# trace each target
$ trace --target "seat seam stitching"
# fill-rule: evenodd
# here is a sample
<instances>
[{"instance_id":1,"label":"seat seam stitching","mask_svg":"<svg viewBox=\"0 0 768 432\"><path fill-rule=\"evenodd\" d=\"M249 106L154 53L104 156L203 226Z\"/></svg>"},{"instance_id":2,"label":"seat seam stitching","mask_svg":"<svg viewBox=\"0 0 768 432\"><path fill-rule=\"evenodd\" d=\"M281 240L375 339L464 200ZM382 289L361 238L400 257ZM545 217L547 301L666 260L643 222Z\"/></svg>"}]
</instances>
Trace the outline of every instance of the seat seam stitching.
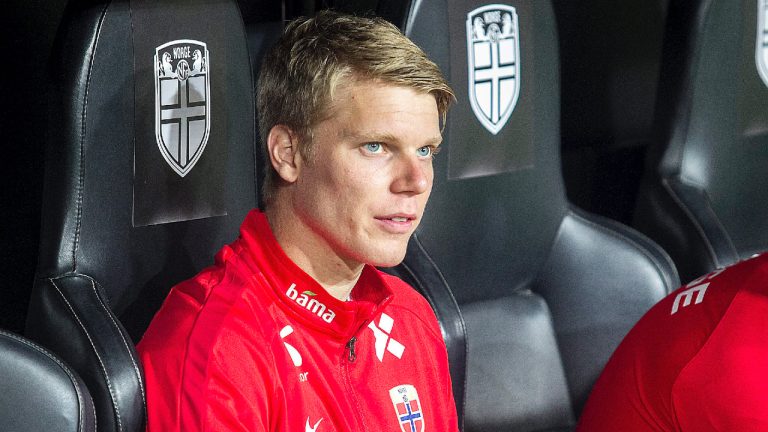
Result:
<instances>
[{"instance_id":1,"label":"seat seam stitching","mask_svg":"<svg viewBox=\"0 0 768 432\"><path fill-rule=\"evenodd\" d=\"M130 359L139 384L140 391L142 398L142 403L145 404L146 400L143 385L143 381L141 378L141 374L138 366L134 360L127 342L114 317L110 309L106 306L97 289L95 281L93 278L88 277L91 282L93 290L99 300L100 304L105 311L115 327L116 328Z\"/></svg>"},{"instance_id":2,"label":"seat seam stitching","mask_svg":"<svg viewBox=\"0 0 768 432\"><path fill-rule=\"evenodd\" d=\"M117 415L118 427L119 432L123 430L119 412L119 408L115 402L116 398L114 394L114 391L105 366L101 357L93 342L91 336L74 310L70 303L56 284L54 278L50 278L49 280L61 297L69 309L72 315L76 320L78 324L85 334L101 367L111 397L113 402L113 407Z\"/></svg>"}]
</instances>

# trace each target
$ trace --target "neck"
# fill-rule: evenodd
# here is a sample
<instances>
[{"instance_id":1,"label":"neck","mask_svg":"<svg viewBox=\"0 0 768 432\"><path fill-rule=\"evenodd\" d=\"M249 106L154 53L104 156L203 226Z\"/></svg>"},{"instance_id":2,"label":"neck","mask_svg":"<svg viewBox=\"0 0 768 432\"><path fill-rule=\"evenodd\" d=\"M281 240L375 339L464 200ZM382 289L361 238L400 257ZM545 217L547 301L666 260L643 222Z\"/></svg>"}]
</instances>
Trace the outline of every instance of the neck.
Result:
<instances>
[{"instance_id":1,"label":"neck","mask_svg":"<svg viewBox=\"0 0 768 432\"><path fill-rule=\"evenodd\" d=\"M270 205L265 211L271 230L284 252L295 264L316 281L332 296L342 301L347 300L360 277L364 268L364 264L351 260L347 260L335 253L332 247L298 220L292 212L285 211L278 205Z\"/></svg>"}]
</instances>

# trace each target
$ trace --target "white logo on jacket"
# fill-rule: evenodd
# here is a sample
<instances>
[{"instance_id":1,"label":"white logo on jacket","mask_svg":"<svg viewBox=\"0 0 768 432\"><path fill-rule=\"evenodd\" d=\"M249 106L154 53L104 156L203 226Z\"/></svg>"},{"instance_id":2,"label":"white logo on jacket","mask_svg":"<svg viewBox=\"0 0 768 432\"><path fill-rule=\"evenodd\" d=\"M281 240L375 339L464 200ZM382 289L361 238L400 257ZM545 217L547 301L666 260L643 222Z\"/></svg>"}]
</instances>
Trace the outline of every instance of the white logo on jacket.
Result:
<instances>
[{"instance_id":1,"label":"white logo on jacket","mask_svg":"<svg viewBox=\"0 0 768 432\"><path fill-rule=\"evenodd\" d=\"M294 283L287 289L286 294L290 299L295 301L298 304L319 317L327 323L331 323L336 315L334 311L329 308L324 304L316 299L311 297L315 296L316 294L308 290L301 293L296 290L296 284Z\"/></svg>"},{"instance_id":2,"label":"white logo on jacket","mask_svg":"<svg viewBox=\"0 0 768 432\"><path fill-rule=\"evenodd\" d=\"M388 391L395 410L400 427L402 432L423 432L424 428L424 418L416 388L412 385L408 384L404 384L393 388Z\"/></svg>"},{"instance_id":3,"label":"white logo on jacket","mask_svg":"<svg viewBox=\"0 0 768 432\"><path fill-rule=\"evenodd\" d=\"M314 425L314 427L310 427L310 417L307 417L305 428L305 432L316 432L319 425L322 422L323 418L317 421Z\"/></svg>"},{"instance_id":4,"label":"white logo on jacket","mask_svg":"<svg viewBox=\"0 0 768 432\"><path fill-rule=\"evenodd\" d=\"M288 343L284 341L284 345L295 367L299 367L303 364L303 360L300 354L297 349ZM284 339L288 336L293 333L293 329L290 325L286 325L280 332L280 338Z\"/></svg>"},{"instance_id":5,"label":"white logo on jacket","mask_svg":"<svg viewBox=\"0 0 768 432\"><path fill-rule=\"evenodd\" d=\"M672 306L671 315L676 314L679 310L681 308L680 303L682 300L682 307L689 307L693 299L694 294L697 294L694 303L695 305L702 303L711 280L720 274L726 269L719 269L707 274L706 274L690 282L686 286L687 289L681 292L676 296Z\"/></svg>"},{"instance_id":6,"label":"white logo on jacket","mask_svg":"<svg viewBox=\"0 0 768 432\"><path fill-rule=\"evenodd\" d=\"M368 326L373 332L375 339L375 351L379 361L383 361L385 350L389 352L399 359L402 357L405 348L401 343L390 337L390 334L394 325L394 321L391 317L384 313L381 314L378 328L375 323L371 322Z\"/></svg>"},{"instance_id":7,"label":"white logo on jacket","mask_svg":"<svg viewBox=\"0 0 768 432\"><path fill-rule=\"evenodd\" d=\"M690 305L693 298L694 294L696 294L695 304L700 304L703 300L707 289L710 283L706 283L701 285L688 289L679 293L676 297L673 304L671 315L673 315L679 311L681 299L683 302L682 307L686 307Z\"/></svg>"}]
</instances>

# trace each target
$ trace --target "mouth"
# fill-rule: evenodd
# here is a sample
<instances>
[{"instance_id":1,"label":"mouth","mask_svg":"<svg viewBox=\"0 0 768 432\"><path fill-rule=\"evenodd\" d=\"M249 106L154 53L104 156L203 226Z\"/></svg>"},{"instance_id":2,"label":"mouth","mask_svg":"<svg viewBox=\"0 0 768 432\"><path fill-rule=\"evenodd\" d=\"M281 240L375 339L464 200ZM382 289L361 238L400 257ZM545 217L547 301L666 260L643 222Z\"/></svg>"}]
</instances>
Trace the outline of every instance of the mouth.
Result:
<instances>
[{"instance_id":1,"label":"mouth","mask_svg":"<svg viewBox=\"0 0 768 432\"><path fill-rule=\"evenodd\" d=\"M399 214L394 214L374 217L378 220L385 221L391 221L399 223L410 222L416 220L416 215L412 214L408 214L398 213Z\"/></svg>"},{"instance_id":2,"label":"mouth","mask_svg":"<svg viewBox=\"0 0 768 432\"><path fill-rule=\"evenodd\" d=\"M417 219L415 214L392 214L391 215L377 216L375 218L384 229L387 232L398 234L409 233L414 226Z\"/></svg>"}]
</instances>

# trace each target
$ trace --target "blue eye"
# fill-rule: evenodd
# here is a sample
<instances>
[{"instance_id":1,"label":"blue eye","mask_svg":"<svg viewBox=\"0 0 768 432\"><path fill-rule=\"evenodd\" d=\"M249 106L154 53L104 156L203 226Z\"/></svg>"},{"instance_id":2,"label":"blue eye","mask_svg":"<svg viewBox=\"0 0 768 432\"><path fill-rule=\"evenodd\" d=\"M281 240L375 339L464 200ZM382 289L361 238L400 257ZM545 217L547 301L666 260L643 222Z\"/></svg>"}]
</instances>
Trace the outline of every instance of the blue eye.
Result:
<instances>
[{"instance_id":1,"label":"blue eye","mask_svg":"<svg viewBox=\"0 0 768 432\"><path fill-rule=\"evenodd\" d=\"M421 157L428 157L432 155L433 153L433 148L429 146L426 146L422 147L417 150L417 154Z\"/></svg>"},{"instance_id":2,"label":"blue eye","mask_svg":"<svg viewBox=\"0 0 768 432\"><path fill-rule=\"evenodd\" d=\"M364 148L371 153L377 153L381 152L382 148L382 144L377 142L371 142L373 143L368 143L364 144Z\"/></svg>"}]
</instances>

